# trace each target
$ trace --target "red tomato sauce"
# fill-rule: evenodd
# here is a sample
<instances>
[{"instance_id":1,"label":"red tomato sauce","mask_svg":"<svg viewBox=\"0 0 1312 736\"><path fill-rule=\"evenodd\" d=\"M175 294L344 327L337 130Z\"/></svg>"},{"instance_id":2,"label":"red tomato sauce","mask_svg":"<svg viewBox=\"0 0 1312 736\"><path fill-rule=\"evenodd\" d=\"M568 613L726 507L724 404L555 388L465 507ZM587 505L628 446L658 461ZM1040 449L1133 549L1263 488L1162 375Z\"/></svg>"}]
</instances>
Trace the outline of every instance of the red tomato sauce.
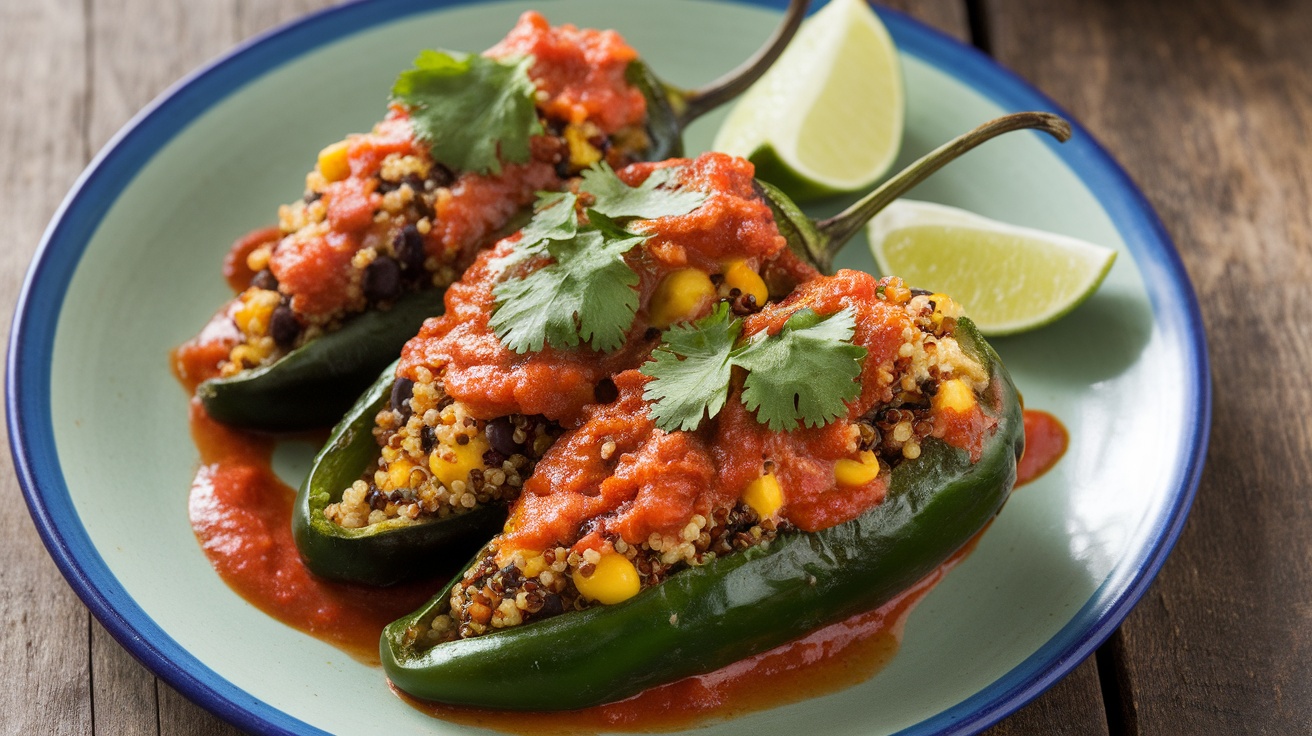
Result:
<instances>
[{"instance_id":1,"label":"red tomato sauce","mask_svg":"<svg viewBox=\"0 0 1312 736\"><path fill-rule=\"evenodd\" d=\"M237 304L233 302L215 314L198 335L172 351L169 356L173 374L189 394L194 394L196 388L204 381L219 376L219 365L227 359L233 347L242 342L242 336L232 319L231 312Z\"/></svg>"},{"instance_id":2,"label":"red tomato sauce","mask_svg":"<svg viewBox=\"0 0 1312 736\"><path fill-rule=\"evenodd\" d=\"M239 293L247 288L255 274L247 264L247 258L251 252L263 245L277 242L282 236L281 230L275 225L253 231L235 241L225 256L222 267L222 273L227 283L234 293Z\"/></svg>"},{"instance_id":3,"label":"red tomato sauce","mask_svg":"<svg viewBox=\"0 0 1312 736\"><path fill-rule=\"evenodd\" d=\"M442 370L445 393L466 404L475 416L488 419L511 414L539 415L567 423L578 422L583 407L595 401L594 387L600 380L642 363L658 340L644 338L648 325L644 309L640 311L622 349L612 353L598 353L589 349L559 350L547 346L540 352L517 354L504 346L488 324L495 302L493 289L504 276L496 261L509 253L514 240L509 238L482 254L445 295L445 316L429 320L404 349L397 376L418 380L417 369ZM639 276L639 304L646 304L662 278L674 270L692 265L717 272L727 244L736 244L732 251L755 266L784 252L787 246L774 224L772 212L754 191L754 168L749 162L720 154L707 154L695 160L633 165L620 170L619 177L632 186L640 185L655 168L686 164L679 177L684 187L710 193L701 207L685 215L642 222L654 236L628 257Z\"/></svg>"},{"instance_id":4,"label":"red tomato sauce","mask_svg":"<svg viewBox=\"0 0 1312 736\"><path fill-rule=\"evenodd\" d=\"M534 60L528 76L547 98L538 104L548 116L574 123L593 120L604 133L612 133L621 128L642 123L646 116L646 101L641 92L627 83L626 74L629 64L639 56L615 31L583 29L567 24L552 28L542 14L530 10L521 16L517 24L503 40L484 54L488 57L502 59L531 56Z\"/></svg>"},{"instance_id":5,"label":"red tomato sauce","mask_svg":"<svg viewBox=\"0 0 1312 736\"><path fill-rule=\"evenodd\" d=\"M1049 413L1036 410L1024 410L1025 451L1018 464L1016 486L1018 487L1039 478L1054 466L1064 454L1069 444L1069 433L1057 418Z\"/></svg>"},{"instance_id":6,"label":"red tomato sauce","mask_svg":"<svg viewBox=\"0 0 1312 736\"><path fill-rule=\"evenodd\" d=\"M191 487L188 514L199 543L218 574L233 590L262 611L285 624L334 645L362 662L378 665L379 638L385 625L420 606L442 582L430 580L389 589L334 583L314 577L304 566L291 536L291 513L296 492L279 480L271 468L273 439L230 429L210 419L198 401L193 398L189 415L192 435L201 456L201 466Z\"/></svg>"}]
</instances>

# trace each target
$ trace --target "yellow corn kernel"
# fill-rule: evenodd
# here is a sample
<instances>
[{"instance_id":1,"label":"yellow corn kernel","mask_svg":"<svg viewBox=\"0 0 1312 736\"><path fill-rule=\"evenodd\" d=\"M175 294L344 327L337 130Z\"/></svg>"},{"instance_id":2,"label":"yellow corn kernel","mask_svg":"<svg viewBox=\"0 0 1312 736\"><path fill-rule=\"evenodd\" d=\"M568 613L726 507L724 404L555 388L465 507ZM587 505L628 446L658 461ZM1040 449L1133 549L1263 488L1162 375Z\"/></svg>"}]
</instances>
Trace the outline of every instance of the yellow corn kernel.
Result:
<instances>
[{"instance_id":1,"label":"yellow corn kernel","mask_svg":"<svg viewBox=\"0 0 1312 736\"><path fill-rule=\"evenodd\" d=\"M580 593L588 599L604 604L612 604L619 603L637 594L640 589L640 578L634 565L623 555L612 552L603 553L590 576L585 576L576 571L573 575L574 582Z\"/></svg>"},{"instance_id":2,"label":"yellow corn kernel","mask_svg":"<svg viewBox=\"0 0 1312 736\"><path fill-rule=\"evenodd\" d=\"M932 408L936 411L950 410L962 414L969 412L977 405L977 400L971 388L961 379L950 379L940 384L936 393L931 402Z\"/></svg>"},{"instance_id":3,"label":"yellow corn kernel","mask_svg":"<svg viewBox=\"0 0 1312 736\"><path fill-rule=\"evenodd\" d=\"M759 518L764 519L771 517L783 506L783 495L781 486L776 476L772 473L766 473L749 483L742 496L744 502L748 504L757 514Z\"/></svg>"},{"instance_id":4,"label":"yellow corn kernel","mask_svg":"<svg viewBox=\"0 0 1312 736\"><path fill-rule=\"evenodd\" d=\"M268 265L271 258L272 249L267 246L262 246L255 249L248 254L246 259L247 267L252 271L257 272L265 269Z\"/></svg>"},{"instance_id":5,"label":"yellow corn kernel","mask_svg":"<svg viewBox=\"0 0 1312 736\"><path fill-rule=\"evenodd\" d=\"M649 307L649 321L652 326L662 329L676 323L695 318L702 313L715 296L715 288L707 274L699 269L685 268L674 271L663 278L652 295Z\"/></svg>"},{"instance_id":6,"label":"yellow corn kernel","mask_svg":"<svg viewBox=\"0 0 1312 736\"><path fill-rule=\"evenodd\" d=\"M280 296L278 292L261 289L249 289L240 297L240 305L233 313L234 323L243 334L257 337L265 335L273 311L278 305L280 301Z\"/></svg>"},{"instance_id":7,"label":"yellow corn kernel","mask_svg":"<svg viewBox=\"0 0 1312 736\"><path fill-rule=\"evenodd\" d=\"M571 165L577 168L585 168L599 161L602 156L601 151L589 142L589 138L597 132L592 132L576 125L570 124L564 129L564 134L569 150L569 158Z\"/></svg>"},{"instance_id":8,"label":"yellow corn kernel","mask_svg":"<svg viewBox=\"0 0 1312 736\"><path fill-rule=\"evenodd\" d=\"M945 294L939 293L935 293L930 295L929 299L935 304L935 308L931 318L933 324L938 325L942 322L944 318L959 318L963 313L961 306L950 297Z\"/></svg>"},{"instance_id":9,"label":"yellow corn kernel","mask_svg":"<svg viewBox=\"0 0 1312 736\"><path fill-rule=\"evenodd\" d=\"M483 455L491 448L484 434L478 434L470 438L469 442L463 445L457 444L435 448L430 456L429 465L433 475L449 489L455 481L467 482L469 475L474 469L484 469Z\"/></svg>"},{"instance_id":10,"label":"yellow corn kernel","mask_svg":"<svg viewBox=\"0 0 1312 736\"><path fill-rule=\"evenodd\" d=\"M878 458L872 451L861 451L858 460L846 459L840 459L835 466L835 479L837 484L841 486L852 487L862 486L872 481L878 476L880 469Z\"/></svg>"},{"instance_id":11,"label":"yellow corn kernel","mask_svg":"<svg viewBox=\"0 0 1312 736\"><path fill-rule=\"evenodd\" d=\"M350 168L348 158L348 141L343 140L328 146L321 150L318 156L318 169L326 181L330 183L346 179L350 174Z\"/></svg>"},{"instance_id":12,"label":"yellow corn kernel","mask_svg":"<svg viewBox=\"0 0 1312 736\"><path fill-rule=\"evenodd\" d=\"M534 578L549 567L545 560L541 554L525 552L526 561L522 573L525 578Z\"/></svg>"},{"instance_id":13,"label":"yellow corn kernel","mask_svg":"<svg viewBox=\"0 0 1312 736\"><path fill-rule=\"evenodd\" d=\"M411 473L415 467L414 463L402 456L388 466L388 482L390 486L387 490L396 490L410 487L409 481Z\"/></svg>"},{"instance_id":14,"label":"yellow corn kernel","mask_svg":"<svg viewBox=\"0 0 1312 736\"><path fill-rule=\"evenodd\" d=\"M724 285L729 289L738 289L742 294L754 296L757 306L764 306L768 298L768 290L765 283L758 273L749 266L744 260L736 259L725 264L724 277Z\"/></svg>"}]
</instances>

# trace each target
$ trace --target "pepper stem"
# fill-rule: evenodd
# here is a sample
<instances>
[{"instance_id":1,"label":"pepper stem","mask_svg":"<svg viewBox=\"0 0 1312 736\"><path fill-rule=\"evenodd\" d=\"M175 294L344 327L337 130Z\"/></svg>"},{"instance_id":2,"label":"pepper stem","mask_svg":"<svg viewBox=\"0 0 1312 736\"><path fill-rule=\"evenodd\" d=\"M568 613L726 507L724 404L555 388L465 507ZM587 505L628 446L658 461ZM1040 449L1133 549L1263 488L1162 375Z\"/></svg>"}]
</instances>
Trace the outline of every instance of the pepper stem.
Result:
<instances>
[{"instance_id":1,"label":"pepper stem","mask_svg":"<svg viewBox=\"0 0 1312 736\"><path fill-rule=\"evenodd\" d=\"M781 23L767 42L751 57L734 70L698 89L672 93L672 97L681 98L674 103L680 128L685 127L694 119L738 96L762 76L779 57L795 35L805 16L809 0L790 0L789 6Z\"/></svg>"},{"instance_id":2,"label":"pepper stem","mask_svg":"<svg viewBox=\"0 0 1312 736\"><path fill-rule=\"evenodd\" d=\"M1048 133L1062 143L1071 137L1071 128L1068 122L1054 114L1042 112L1021 112L1000 117L983 124L930 152L888 180L875 190L839 214L815 224L822 237L822 249L814 254L822 271L829 272L834 256L853 235L881 210L947 164L986 141L1003 134L1017 130L1034 129Z\"/></svg>"}]
</instances>

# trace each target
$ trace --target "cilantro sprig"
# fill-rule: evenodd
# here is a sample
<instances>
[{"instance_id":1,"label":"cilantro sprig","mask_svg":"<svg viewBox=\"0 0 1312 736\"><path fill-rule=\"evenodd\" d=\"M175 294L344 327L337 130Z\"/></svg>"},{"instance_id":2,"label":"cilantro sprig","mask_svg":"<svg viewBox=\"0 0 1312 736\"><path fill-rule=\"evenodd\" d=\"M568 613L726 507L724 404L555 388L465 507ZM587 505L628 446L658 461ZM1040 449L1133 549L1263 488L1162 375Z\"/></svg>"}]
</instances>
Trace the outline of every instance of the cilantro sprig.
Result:
<instances>
[{"instance_id":1,"label":"cilantro sprig","mask_svg":"<svg viewBox=\"0 0 1312 736\"><path fill-rule=\"evenodd\" d=\"M722 303L710 315L694 323L674 326L663 333L661 345L639 371L653 378L644 389L644 399L652 402L651 414L660 430L695 430L705 418L714 418L726 403L733 366L747 371L740 400L772 431L792 431L802 422L808 427L822 426L844 415L846 404L860 394L859 376L866 349L850 342L855 330L855 314L849 307L824 319L808 307L795 312L776 335L758 333L739 346L742 320L730 317L728 304Z\"/></svg>"},{"instance_id":2,"label":"cilantro sprig","mask_svg":"<svg viewBox=\"0 0 1312 736\"><path fill-rule=\"evenodd\" d=\"M401 73L393 86L392 99L409 107L417 138L429 145L434 159L454 169L482 173L500 173L502 162L521 163L528 161L531 155L530 138L543 131L535 106L536 87L528 75L531 58L504 61L458 52L426 50L414 61L414 68Z\"/></svg>"},{"instance_id":3,"label":"cilantro sprig","mask_svg":"<svg viewBox=\"0 0 1312 736\"><path fill-rule=\"evenodd\" d=\"M652 236L648 233L630 231L627 226L634 220L686 214L701 205L707 195L677 186L677 173L665 168L655 171L639 187L629 187L605 162L584 172L580 191L590 196L593 205L586 208L587 222L580 223L576 214L579 196L572 193L540 194L535 213L511 252L497 263L505 278L494 287L495 306L489 323L504 346L518 353L541 351L546 345L565 350L585 343L595 350L609 352L620 348L637 312L639 278L623 257ZM551 263L523 274L513 267L534 256L548 256Z\"/></svg>"}]
</instances>

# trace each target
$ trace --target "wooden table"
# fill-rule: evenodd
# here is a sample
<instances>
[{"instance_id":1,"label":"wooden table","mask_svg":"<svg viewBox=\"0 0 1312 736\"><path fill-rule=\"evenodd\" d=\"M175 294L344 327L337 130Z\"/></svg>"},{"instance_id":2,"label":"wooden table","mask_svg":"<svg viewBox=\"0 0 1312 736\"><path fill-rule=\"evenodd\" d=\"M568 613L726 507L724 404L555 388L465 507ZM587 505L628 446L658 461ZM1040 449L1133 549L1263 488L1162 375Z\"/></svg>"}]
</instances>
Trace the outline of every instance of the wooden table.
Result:
<instances>
[{"instance_id":1,"label":"wooden table","mask_svg":"<svg viewBox=\"0 0 1312 736\"><path fill-rule=\"evenodd\" d=\"M985 50L1063 104L1123 163L1166 222L1197 290L1210 340L1216 392L1210 455L1190 521L1156 582L1116 635L1053 689L994 728L994 734L1204 734L1312 732L1312 378L1312 208L1312 4L1271 0L1187 2L1168 0L901 0L916 16ZM320 0L0 0L0 243L0 303L12 304L43 228L83 166L125 121L171 82L246 37L326 4ZM6 734L204 734L233 732L232 728L189 702L140 666L111 639L66 585L43 548L26 513L6 454L0 484L9 512L0 516L0 731Z\"/></svg>"}]
</instances>

